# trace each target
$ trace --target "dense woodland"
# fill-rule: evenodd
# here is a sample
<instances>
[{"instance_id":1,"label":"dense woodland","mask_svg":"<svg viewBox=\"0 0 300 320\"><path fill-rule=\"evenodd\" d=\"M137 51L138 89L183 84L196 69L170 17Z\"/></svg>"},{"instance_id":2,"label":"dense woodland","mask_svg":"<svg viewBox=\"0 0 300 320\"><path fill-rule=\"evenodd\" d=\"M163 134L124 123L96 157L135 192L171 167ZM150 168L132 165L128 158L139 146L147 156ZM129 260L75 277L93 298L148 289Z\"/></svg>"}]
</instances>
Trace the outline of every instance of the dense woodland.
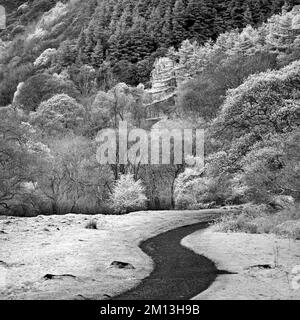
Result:
<instances>
[{"instance_id":1,"label":"dense woodland","mask_svg":"<svg viewBox=\"0 0 300 320\"><path fill-rule=\"evenodd\" d=\"M7 28L0 32L0 204L2 213L23 215L77 213L123 213L140 209L195 209L253 202L277 206L279 201L293 202L300 200L300 8L297 1L242 0L136 0L85 0L58 1L52 0L0 1L7 9ZM205 129L206 134L205 145L206 166L204 171L196 165L141 165L137 164L102 166L96 161L97 133L103 128L117 128L120 120L127 120L131 127L147 127L147 106L151 101L150 92L157 69L163 70L161 63L165 58L173 64L171 73L175 100L165 119L155 125L169 128L186 126Z\"/></svg>"},{"instance_id":2,"label":"dense woodland","mask_svg":"<svg viewBox=\"0 0 300 320\"><path fill-rule=\"evenodd\" d=\"M210 39L216 40L219 34L236 29L240 30L248 25L257 26L264 22L272 15L281 12L284 0L250 0L246 1L238 0L225 0L220 1L212 0L153 0L149 1L119 0L91 0L85 1L73 0L69 2L53 0L7 1L1 1L12 10L8 18L8 27L2 34L2 38L9 40L15 39L5 60L5 64L13 59L14 64L8 66L9 71L5 81L10 88L0 88L1 105L11 103L17 84L36 72L31 67L34 60L48 48L57 50L56 59L57 63L55 72L60 72L62 68L72 68L72 77L75 77L79 67L84 64L89 65L96 69L98 86L107 89L118 82L124 82L130 85L147 84L156 58L165 55L170 47L178 48L183 40L189 39L192 41L196 40L201 45ZM292 1L286 2L286 6L290 8L298 1ZM26 2L18 9L12 7L13 3L17 5Z\"/></svg>"}]
</instances>

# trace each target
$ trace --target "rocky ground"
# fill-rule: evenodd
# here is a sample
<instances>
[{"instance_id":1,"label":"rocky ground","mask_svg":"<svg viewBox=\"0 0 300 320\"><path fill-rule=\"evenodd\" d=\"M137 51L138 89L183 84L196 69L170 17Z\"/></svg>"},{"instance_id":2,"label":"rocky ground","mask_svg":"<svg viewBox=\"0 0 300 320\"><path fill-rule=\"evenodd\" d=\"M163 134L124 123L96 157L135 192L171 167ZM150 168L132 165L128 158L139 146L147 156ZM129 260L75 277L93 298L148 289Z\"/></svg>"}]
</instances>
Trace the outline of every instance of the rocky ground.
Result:
<instances>
[{"instance_id":1,"label":"rocky ground","mask_svg":"<svg viewBox=\"0 0 300 320\"><path fill-rule=\"evenodd\" d=\"M300 300L300 241L279 238L274 235L260 234L230 233L226 233L216 232L215 227L211 227L202 232L197 232L183 239L182 244L199 254L207 257L215 262L219 270L226 270L237 274L219 276L210 288L195 298L197 300L213 300L217 299L226 300L228 299L241 300L288 300Z\"/></svg>"},{"instance_id":2,"label":"rocky ground","mask_svg":"<svg viewBox=\"0 0 300 320\"><path fill-rule=\"evenodd\" d=\"M141 280L149 275L153 268L151 259L140 250L138 246L140 242L172 229L206 220L211 216L215 216L216 211L205 210L207 211L165 212L141 212L123 216L107 216L99 215L95 216L75 215L71 214L64 216L40 216L33 218L26 218L0 217L0 299L106 299L129 289L138 284ZM110 264L115 261L130 263L134 268L120 269ZM85 227L93 219L97 224L97 229L86 229Z\"/></svg>"}]
</instances>

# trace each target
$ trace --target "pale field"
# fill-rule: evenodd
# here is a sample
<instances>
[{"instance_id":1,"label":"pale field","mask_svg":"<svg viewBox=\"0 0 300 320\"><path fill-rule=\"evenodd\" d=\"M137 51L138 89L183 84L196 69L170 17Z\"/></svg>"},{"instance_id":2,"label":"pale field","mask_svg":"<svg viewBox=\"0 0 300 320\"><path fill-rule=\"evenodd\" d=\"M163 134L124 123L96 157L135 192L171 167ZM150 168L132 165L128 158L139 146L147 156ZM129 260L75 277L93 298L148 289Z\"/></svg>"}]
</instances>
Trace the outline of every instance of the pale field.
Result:
<instances>
[{"instance_id":1,"label":"pale field","mask_svg":"<svg viewBox=\"0 0 300 320\"><path fill-rule=\"evenodd\" d=\"M122 216L107 216L99 215L95 216L75 215L71 214L63 216L39 216L35 218L20 218L0 217L0 273L2 273L0 284L0 299L104 299L121 293L133 287L150 274L153 268L151 258L142 252L138 245L142 241L175 228L204 221L215 214L216 210L177 212L176 211L140 212ZM130 263L134 266L135 270L122 270L110 268L110 264L115 260ZM58 279L48 280L42 279L46 274L61 275L72 275L76 277L63 277ZM96 220L99 230L89 230L84 227L90 220Z\"/></svg>"},{"instance_id":2,"label":"pale field","mask_svg":"<svg viewBox=\"0 0 300 320\"><path fill-rule=\"evenodd\" d=\"M182 245L191 249L198 254L203 255L215 262L219 270L225 270L236 273L232 275L220 275L208 290L198 295L195 300L276 300L300 300L300 241L279 238L275 235L259 234L231 233L224 233L216 232L215 227L211 227L205 230L197 232L183 239ZM258 265L271 265L270 269L253 267ZM293 270L298 272L298 278L297 273L293 274Z\"/></svg>"}]
</instances>

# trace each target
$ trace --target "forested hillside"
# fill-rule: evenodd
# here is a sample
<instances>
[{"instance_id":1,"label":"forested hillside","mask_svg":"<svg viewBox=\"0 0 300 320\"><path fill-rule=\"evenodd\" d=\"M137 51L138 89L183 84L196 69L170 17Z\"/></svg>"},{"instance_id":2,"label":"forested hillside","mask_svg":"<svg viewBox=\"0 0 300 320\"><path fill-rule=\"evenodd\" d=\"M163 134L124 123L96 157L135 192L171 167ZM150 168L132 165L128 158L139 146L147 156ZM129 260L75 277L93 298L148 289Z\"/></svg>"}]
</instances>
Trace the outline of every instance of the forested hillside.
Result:
<instances>
[{"instance_id":1,"label":"forested hillside","mask_svg":"<svg viewBox=\"0 0 300 320\"><path fill-rule=\"evenodd\" d=\"M8 10L7 28L1 31L0 54L0 205L5 212L32 215L40 213L95 213L108 212L121 213L146 208L169 208L194 209L252 202L268 204L277 209L279 200L292 203L300 199L299 171L300 67L300 9L297 1L241 0L216 1L184 0L131 0L47 1L37 0L12 2L0 1ZM131 127L149 127L149 105L159 109L166 117L155 126L166 128L201 128L206 130L205 148L206 166L204 171L196 166L180 165L143 165L137 164L102 166L96 160L97 141L96 136L101 129L118 127L119 121L126 120ZM157 103L154 90L162 87Z\"/></svg>"},{"instance_id":2,"label":"forested hillside","mask_svg":"<svg viewBox=\"0 0 300 320\"><path fill-rule=\"evenodd\" d=\"M149 1L141 0L90 0L82 1L78 0L64 1L50 0L6 1L1 0L0 4L6 6L9 13L7 29L2 32L2 39L12 42L6 56L2 62L6 67L2 72L0 88L1 105L6 105L12 102L13 95L19 83L38 71L32 69L32 64L41 53L50 48L57 50L56 59L56 72L66 67L71 68L75 74L82 64L88 64L96 69L98 85L108 89L117 82L125 82L130 85L137 85L141 82L146 84L149 80L153 64L157 57L165 55L169 47L173 46L177 48L183 40L188 39L195 40L202 44L210 39L215 40L219 34L232 29L241 29L249 24L253 26L257 26L264 22L273 14L280 12L284 4L284 0L250 0L246 1L238 0L217 1L213 0L153 0ZM288 10L298 1L291 0L285 4ZM1 83L4 76L6 84Z\"/></svg>"}]
</instances>

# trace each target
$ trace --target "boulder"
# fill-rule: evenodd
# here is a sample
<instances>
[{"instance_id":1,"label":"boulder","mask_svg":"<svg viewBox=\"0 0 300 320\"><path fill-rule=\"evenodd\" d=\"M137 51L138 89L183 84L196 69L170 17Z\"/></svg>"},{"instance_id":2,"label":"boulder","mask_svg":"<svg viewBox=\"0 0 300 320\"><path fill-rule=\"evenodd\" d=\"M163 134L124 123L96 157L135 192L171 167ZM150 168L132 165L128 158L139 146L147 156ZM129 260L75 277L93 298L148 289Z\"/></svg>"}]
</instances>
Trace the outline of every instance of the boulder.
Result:
<instances>
[{"instance_id":1,"label":"boulder","mask_svg":"<svg viewBox=\"0 0 300 320\"><path fill-rule=\"evenodd\" d=\"M133 264L117 261L115 261L111 263L110 267L121 269L128 269L132 270L136 268L132 265Z\"/></svg>"}]
</instances>

